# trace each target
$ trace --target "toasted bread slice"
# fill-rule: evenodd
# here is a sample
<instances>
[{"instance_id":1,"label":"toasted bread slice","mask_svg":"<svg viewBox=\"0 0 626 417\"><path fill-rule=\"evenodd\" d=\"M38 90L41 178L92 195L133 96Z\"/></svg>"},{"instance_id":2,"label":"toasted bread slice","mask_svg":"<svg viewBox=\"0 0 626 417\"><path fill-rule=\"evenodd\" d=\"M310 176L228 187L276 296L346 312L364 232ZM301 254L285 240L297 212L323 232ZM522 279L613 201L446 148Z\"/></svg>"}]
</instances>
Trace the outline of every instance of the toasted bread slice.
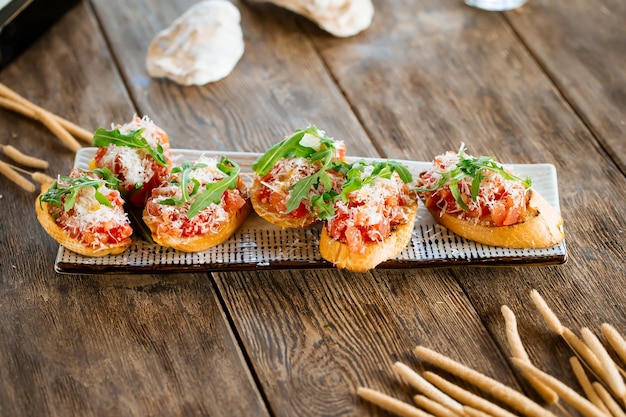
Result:
<instances>
[{"instance_id":1,"label":"toasted bread slice","mask_svg":"<svg viewBox=\"0 0 626 417\"><path fill-rule=\"evenodd\" d=\"M47 233L62 246L71 251L89 257L100 257L110 255L116 255L125 251L132 244L132 239L129 237L113 244L103 244L96 246L92 246L72 236L65 230L56 223L53 217L50 213L50 205L39 198L35 200L35 207L38 221ZM42 185L40 196L46 193L51 183Z\"/></svg>"},{"instance_id":2,"label":"toasted bread slice","mask_svg":"<svg viewBox=\"0 0 626 417\"><path fill-rule=\"evenodd\" d=\"M464 238L486 245L520 249L529 248L545 248L553 246L559 243L564 239L563 220L559 212L550 205L538 192L532 190L525 216L518 222L508 226L487 226L476 222L472 219L465 219L446 213L440 213L436 207L430 207L429 211L440 223L451 231Z\"/></svg>"},{"instance_id":3,"label":"toasted bread slice","mask_svg":"<svg viewBox=\"0 0 626 417\"><path fill-rule=\"evenodd\" d=\"M217 232L204 234L191 237L179 237L157 232L157 224L151 221L152 217L144 215L144 220L146 224L151 231L153 240L159 245L172 248L184 252L200 252L222 243L232 236L235 231L239 228L251 211L251 207L248 200L239 210L232 212L227 221L221 223Z\"/></svg>"},{"instance_id":4,"label":"toasted bread slice","mask_svg":"<svg viewBox=\"0 0 626 417\"><path fill-rule=\"evenodd\" d=\"M323 259L333 263L336 267L346 269L353 272L365 272L374 268L381 263L397 256L404 250L411 240L417 209L417 203L404 208L406 214L408 218L407 222L397 226L393 232L383 242L371 242L365 243L365 251L362 253L357 253L350 251L348 245L330 237L325 226L322 229L320 240L320 252Z\"/></svg>"},{"instance_id":5,"label":"toasted bread slice","mask_svg":"<svg viewBox=\"0 0 626 417\"><path fill-rule=\"evenodd\" d=\"M277 212L273 206L260 200L259 195L263 186L257 176L255 177L250 188L250 198L254 211L262 218L271 223L284 229L295 228L305 228L312 225L318 221L317 217L312 213L309 212L301 216L293 216L295 215Z\"/></svg>"}]
</instances>

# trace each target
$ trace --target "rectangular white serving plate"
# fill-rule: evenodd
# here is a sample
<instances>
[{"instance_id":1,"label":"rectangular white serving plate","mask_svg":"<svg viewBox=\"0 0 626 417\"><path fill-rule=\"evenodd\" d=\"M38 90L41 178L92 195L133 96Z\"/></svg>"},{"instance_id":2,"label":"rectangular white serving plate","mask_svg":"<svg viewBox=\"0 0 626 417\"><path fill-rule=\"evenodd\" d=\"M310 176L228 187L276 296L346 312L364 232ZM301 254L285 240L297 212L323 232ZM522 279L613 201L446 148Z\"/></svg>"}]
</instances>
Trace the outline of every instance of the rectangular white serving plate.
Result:
<instances>
[{"instance_id":1,"label":"rectangular white serving plate","mask_svg":"<svg viewBox=\"0 0 626 417\"><path fill-rule=\"evenodd\" d=\"M110 273L163 273L233 271L239 270L315 268L333 267L332 264L322 259L319 253L319 240L320 226L303 229L282 229L267 222L252 212L236 233L228 241L202 252L187 253L160 246L135 237L130 248L120 255L100 257L86 257L72 252L60 245L55 264L55 270L60 273L97 274ZM437 223L435 219L420 202L411 242L399 256L381 264L376 268L419 268L430 267L532 265L536 266L562 264L568 259L565 242L546 249L510 249L483 245L461 238ZM559 209L559 202L556 170L552 164L506 164L521 176L528 175L532 180L534 188L554 207ZM251 183L253 173L251 165L259 155L255 153L221 152L173 149L174 163L179 164L186 160L194 161L201 155L220 157L224 156L239 164L246 183ZM86 170L97 148L83 148L76 155L75 166ZM399 161L407 165L414 176L431 166L431 162ZM347 160L371 159L354 157Z\"/></svg>"}]
</instances>

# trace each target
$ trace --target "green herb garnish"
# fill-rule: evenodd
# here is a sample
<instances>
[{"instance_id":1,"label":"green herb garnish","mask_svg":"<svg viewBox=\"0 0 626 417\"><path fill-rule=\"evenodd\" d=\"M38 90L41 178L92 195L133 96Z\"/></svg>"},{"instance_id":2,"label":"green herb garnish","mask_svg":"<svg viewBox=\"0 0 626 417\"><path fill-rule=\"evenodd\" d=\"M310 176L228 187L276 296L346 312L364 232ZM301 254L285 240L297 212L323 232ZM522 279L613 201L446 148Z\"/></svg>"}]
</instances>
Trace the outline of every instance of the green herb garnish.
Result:
<instances>
[{"instance_id":1,"label":"green herb garnish","mask_svg":"<svg viewBox=\"0 0 626 417\"><path fill-rule=\"evenodd\" d=\"M252 165L252 169L260 176L266 175L275 164L282 158L297 157L309 158L319 150L300 144L300 142L305 134L309 134L320 139L320 150L327 149L332 149L334 154L335 148L334 141L326 135L315 126L310 126L306 129L297 129L293 135L274 145L256 160Z\"/></svg>"},{"instance_id":2,"label":"green herb garnish","mask_svg":"<svg viewBox=\"0 0 626 417\"><path fill-rule=\"evenodd\" d=\"M160 204L173 205L180 205L192 200L194 200L187 212L186 217L190 219L206 208L211 204L220 204L223 193L228 189L234 189L237 187L240 168L238 164L222 157L220 161L216 164L217 168L228 176L216 182L207 184L203 192L199 193L200 185L199 181L190 175L194 170L206 167L208 165L201 163L192 164L186 160L180 167L173 168L172 173L180 173L180 181L176 180L175 182L181 189L182 194L181 198L172 198L161 201ZM188 190L190 182L193 184L192 191Z\"/></svg>"},{"instance_id":3,"label":"green herb garnish","mask_svg":"<svg viewBox=\"0 0 626 417\"><path fill-rule=\"evenodd\" d=\"M103 128L98 128L94 134L93 141L94 146L103 147L113 144L117 146L123 146L127 147L147 150L157 163L163 166L167 166L167 162L164 153L162 145L158 144L156 148L151 147L146 138L142 136L142 132L146 129L143 128L129 132L128 134L122 134L119 129L107 130Z\"/></svg>"},{"instance_id":4,"label":"green herb garnish","mask_svg":"<svg viewBox=\"0 0 626 417\"><path fill-rule=\"evenodd\" d=\"M61 176L51 184L46 193L40 196L40 203L44 202L61 208L66 212L70 210L74 207L76 200L78 191L82 188L87 187L93 187L95 190L95 198L99 203L108 207L113 207L112 203L98 190L103 185L110 185L106 179L97 178L95 179L83 174L80 178L75 178L67 176Z\"/></svg>"},{"instance_id":5,"label":"green herb garnish","mask_svg":"<svg viewBox=\"0 0 626 417\"><path fill-rule=\"evenodd\" d=\"M465 145L462 143L458 153L459 161L451 170L441 173L442 177L434 187L430 188L416 188L416 192L430 192L448 184L451 192L457 203L463 210L470 210L463 200L458 186L458 182L466 178L471 179L471 197L472 201L476 201L480 190L480 186L483 180L488 177L484 173L485 170L501 175L504 179L518 182L523 184L526 189L531 188L531 180L529 177L521 178L510 173L505 169L503 165L497 162L494 158L485 156L477 157L468 156L465 152Z\"/></svg>"},{"instance_id":6,"label":"green herb garnish","mask_svg":"<svg viewBox=\"0 0 626 417\"><path fill-rule=\"evenodd\" d=\"M346 180L342 185L342 189L340 194L331 189L332 184L327 186L326 190L331 190L320 195L316 195L311 198L311 210L320 220L327 220L335 216L334 204L339 200L347 202L349 193L356 191L367 185L371 185L377 178L384 178L389 179L395 171L397 172L403 182L408 184L413 180L412 175L407 167L399 162L390 160L368 163L362 160L350 164L338 162L334 162L331 169L345 176ZM367 175L364 174L366 167L372 167L371 172Z\"/></svg>"}]
</instances>

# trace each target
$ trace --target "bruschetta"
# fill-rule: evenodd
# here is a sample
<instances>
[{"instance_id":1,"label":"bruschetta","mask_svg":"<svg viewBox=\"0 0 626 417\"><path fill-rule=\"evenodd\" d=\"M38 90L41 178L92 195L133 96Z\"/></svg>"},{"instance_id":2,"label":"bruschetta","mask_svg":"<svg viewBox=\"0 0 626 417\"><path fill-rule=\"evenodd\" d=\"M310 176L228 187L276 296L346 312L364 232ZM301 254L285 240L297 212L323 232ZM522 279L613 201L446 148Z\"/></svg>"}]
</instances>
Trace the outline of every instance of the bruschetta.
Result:
<instances>
[{"instance_id":1,"label":"bruschetta","mask_svg":"<svg viewBox=\"0 0 626 417\"><path fill-rule=\"evenodd\" d=\"M252 166L255 173L250 190L252 206L258 215L273 224L283 228L305 228L317 222L318 218L311 210L311 198L331 189L333 185L332 175L329 171L333 161L345 161L345 144L341 141L335 141L313 125L305 129L298 129L290 136L272 147L255 161Z\"/></svg>"},{"instance_id":2,"label":"bruschetta","mask_svg":"<svg viewBox=\"0 0 626 417\"><path fill-rule=\"evenodd\" d=\"M151 232L152 238L159 245L173 248L185 252L199 252L221 243L228 239L243 222L251 210L247 189L240 175L239 165L224 158L216 158L202 157L193 163L186 161L179 167L173 168L170 180L153 189L143 211L143 220Z\"/></svg>"},{"instance_id":3,"label":"bruschetta","mask_svg":"<svg viewBox=\"0 0 626 417\"><path fill-rule=\"evenodd\" d=\"M153 188L159 185L168 178L172 165L171 153L167 134L145 115L142 119L136 116L126 124L116 126L111 130L100 128L94 134L93 143L98 149L94 158L90 165L91 168L107 168L120 179L120 190L126 202L136 207L143 207L147 198Z\"/></svg>"},{"instance_id":4,"label":"bruschetta","mask_svg":"<svg viewBox=\"0 0 626 417\"><path fill-rule=\"evenodd\" d=\"M416 190L426 207L441 224L461 237L486 245L510 248L546 248L560 243L564 238L562 216L532 187L530 178L521 178L491 157L474 157L466 153L463 143L458 152L450 151L435 157L431 168L418 175Z\"/></svg>"},{"instance_id":5,"label":"bruschetta","mask_svg":"<svg viewBox=\"0 0 626 417\"><path fill-rule=\"evenodd\" d=\"M344 169L345 181L342 185L341 193L330 197L329 202L334 200L332 213L325 219L320 238L320 253L323 258L338 267L355 272L364 272L374 268L381 263L399 255L406 247L411 239L418 207L417 197L412 188L412 175L404 165L394 161L385 161L372 163L355 162Z\"/></svg>"},{"instance_id":6,"label":"bruschetta","mask_svg":"<svg viewBox=\"0 0 626 417\"><path fill-rule=\"evenodd\" d=\"M68 176L61 176L53 182L43 185L41 192L36 201L36 211L38 220L46 232L60 244L69 250L85 256L94 257L120 254L130 246L133 230L124 209L124 202L116 186L116 181L112 174L106 170L98 171L106 175L99 175L95 172L81 170L74 168Z\"/></svg>"}]
</instances>

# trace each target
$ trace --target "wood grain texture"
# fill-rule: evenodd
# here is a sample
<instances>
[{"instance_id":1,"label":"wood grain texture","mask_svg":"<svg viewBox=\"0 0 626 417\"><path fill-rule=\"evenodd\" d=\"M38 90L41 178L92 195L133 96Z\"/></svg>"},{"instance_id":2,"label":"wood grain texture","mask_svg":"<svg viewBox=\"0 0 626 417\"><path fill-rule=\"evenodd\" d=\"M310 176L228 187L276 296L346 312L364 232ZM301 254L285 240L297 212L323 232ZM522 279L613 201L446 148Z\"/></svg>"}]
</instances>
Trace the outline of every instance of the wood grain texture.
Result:
<instances>
[{"instance_id":1,"label":"wood grain texture","mask_svg":"<svg viewBox=\"0 0 626 417\"><path fill-rule=\"evenodd\" d=\"M210 283L204 275L140 276L99 276L85 277L55 274L53 267L58 246L40 227L32 209L36 195L25 192L5 179L0 177L0 208L4 216L0 226L0 378L0 415L14 416L195 415L229 416L234 415L268 415L267 411ZM90 128L109 124L111 120L130 117L134 110L89 7L86 2L73 9L50 31L0 74L0 81L39 105ZM49 176L68 174L75 156L64 147L45 129L32 120L1 110L0 140L28 154L50 160Z\"/></svg>"},{"instance_id":2,"label":"wood grain texture","mask_svg":"<svg viewBox=\"0 0 626 417\"><path fill-rule=\"evenodd\" d=\"M588 126L605 150L626 175L626 74L623 70L626 65L626 30L623 25L626 12L626 4L619 0L603 1L600 5L580 0L564 3L539 0L528 3L526 7L506 15L515 31L539 62L574 109Z\"/></svg>"},{"instance_id":3,"label":"wood grain texture","mask_svg":"<svg viewBox=\"0 0 626 417\"><path fill-rule=\"evenodd\" d=\"M307 20L269 4L234 1L241 12L246 54L227 79L201 87L180 87L166 80L149 80L144 68L145 51L152 37L194 2L96 0L82 3L25 54L0 73L0 80L39 104L90 129L127 119L136 111L150 116L171 135L174 147L260 152L295 128L312 122L348 144L348 154L426 160L465 141L471 153L494 155L503 162L555 164L570 260L561 266L402 270L352 274L332 269L203 274L78 276L54 274L52 267L58 246L41 230L31 209L34 198L0 177L0 318L0 415L135 415L386 416L390 414L357 399L357 386L374 388L410 403L413 391L395 377L390 366L398 359L417 370L433 369L411 353L419 343L537 397L510 363L500 305L507 304L517 316L522 339L534 364L575 387L567 346L546 327L530 300L530 289L537 289L565 324L575 331L609 322L625 335L626 203L619 110L623 108L623 42L611 28L624 18L624 8L614 0L596 9L578 0L561 5L534 0L515 13L490 13L468 8L458 1L374 1L376 13L370 29L346 40L331 37ZM17 115L0 110L0 141L50 161L49 175L68 172L74 155L58 145L44 128ZM592 17L577 28L583 14ZM606 54L605 67L597 61Z\"/></svg>"},{"instance_id":4,"label":"wood grain texture","mask_svg":"<svg viewBox=\"0 0 626 417\"><path fill-rule=\"evenodd\" d=\"M313 124L326 131L328 135L345 142L350 149L357 149L361 156L375 156L376 152L317 55L311 41L298 29L291 14L264 4L250 5L242 1L233 2L241 12L245 46L244 55L227 78L204 86L182 87L167 80L151 80L147 75L144 64L147 49L153 37L192 5L194 1L183 1L165 5L153 0L146 0L130 3L118 0L93 2L140 111L153 117L171 135L173 147L199 149L261 152L298 128ZM147 19L143 18L144 10L159 10L159 14Z\"/></svg>"}]
</instances>

